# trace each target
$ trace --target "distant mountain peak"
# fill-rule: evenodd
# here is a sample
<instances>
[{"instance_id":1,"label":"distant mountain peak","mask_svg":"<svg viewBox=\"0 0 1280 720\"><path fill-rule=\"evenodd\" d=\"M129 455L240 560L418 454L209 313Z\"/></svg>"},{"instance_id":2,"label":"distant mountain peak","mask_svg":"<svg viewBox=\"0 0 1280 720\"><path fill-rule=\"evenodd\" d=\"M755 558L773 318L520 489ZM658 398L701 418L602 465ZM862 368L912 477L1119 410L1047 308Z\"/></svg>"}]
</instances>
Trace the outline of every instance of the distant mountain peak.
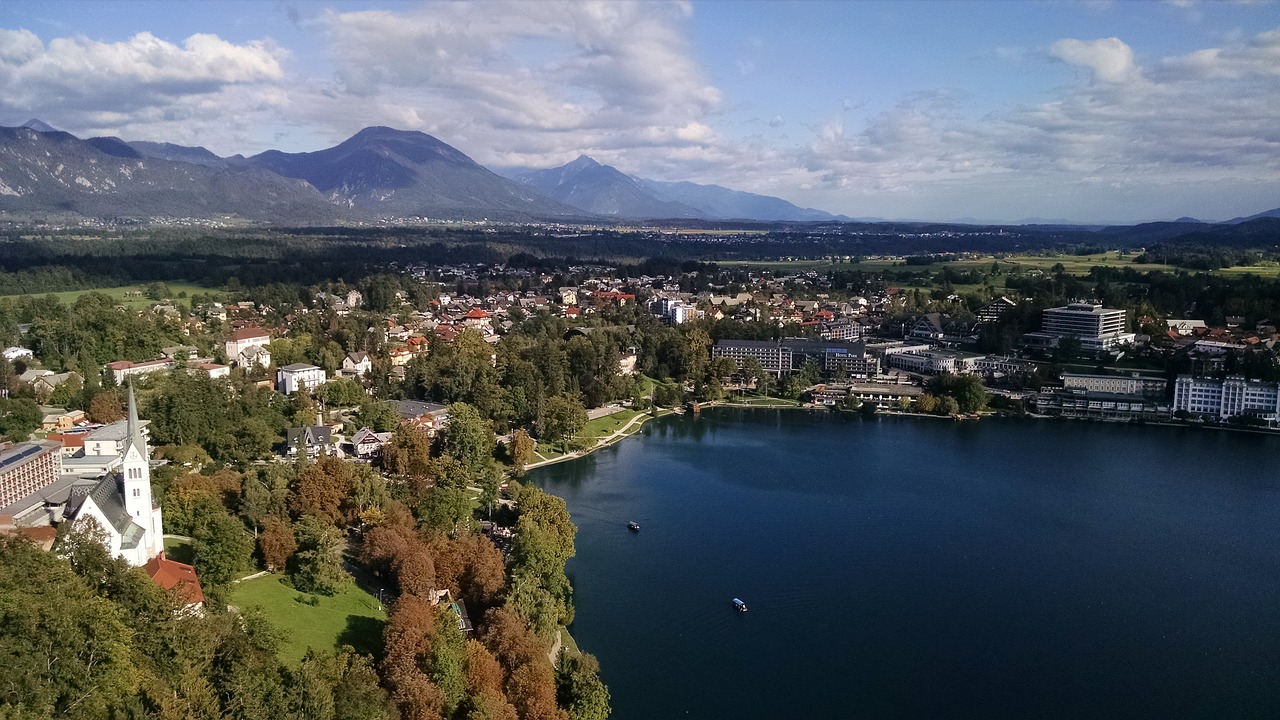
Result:
<instances>
[{"instance_id":1,"label":"distant mountain peak","mask_svg":"<svg viewBox=\"0 0 1280 720\"><path fill-rule=\"evenodd\" d=\"M59 132L57 129L42 121L36 118L32 118L20 126L42 133Z\"/></svg>"},{"instance_id":2,"label":"distant mountain peak","mask_svg":"<svg viewBox=\"0 0 1280 720\"><path fill-rule=\"evenodd\" d=\"M579 171L603 166L592 158L584 154L580 154L575 160L564 166L564 170Z\"/></svg>"}]
</instances>

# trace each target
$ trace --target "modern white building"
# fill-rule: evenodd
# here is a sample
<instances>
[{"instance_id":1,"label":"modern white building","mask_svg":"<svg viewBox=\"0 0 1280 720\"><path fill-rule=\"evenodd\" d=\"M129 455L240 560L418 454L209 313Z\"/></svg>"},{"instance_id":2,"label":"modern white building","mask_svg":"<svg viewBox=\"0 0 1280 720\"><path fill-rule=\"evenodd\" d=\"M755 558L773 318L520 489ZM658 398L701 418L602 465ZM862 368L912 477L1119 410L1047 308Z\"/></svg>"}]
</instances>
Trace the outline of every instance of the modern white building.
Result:
<instances>
[{"instance_id":1,"label":"modern white building","mask_svg":"<svg viewBox=\"0 0 1280 720\"><path fill-rule=\"evenodd\" d=\"M1090 351L1108 350L1122 345L1131 344L1135 338L1134 334L1126 332L1126 314L1124 310L1103 308L1101 304L1078 302L1062 307L1045 309L1041 334L1059 338L1072 337L1079 339L1083 350Z\"/></svg>"},{"instance_id":2,"label":"modern white building","mask_svg":"<svg viewBox=\"0 0 1280 720\"><path fill-rule=\"evenodd\" d=\"M322 368L304 363L295 363L279 369L277 373L277 390L285 394L290 394L304 387L309 389L313 389L327 382L327 374Z\"/></svg>"},{"instance_id":3,"label":"modern white building","mask_svg":"<svg viewBox=\"0 0 1280 720\"><path fill-rule=\"evenodd\" d=\"M1190 375L1180 375L1175 382L1174 411L1182 410L1195 415L1212 415L1224 421L1236 416L1253 416L1269 422L1280 420L1280 383L1249 380L1241 376L1229 376L1223 380L1194 377Z\"/></svg>"}]
</instances>

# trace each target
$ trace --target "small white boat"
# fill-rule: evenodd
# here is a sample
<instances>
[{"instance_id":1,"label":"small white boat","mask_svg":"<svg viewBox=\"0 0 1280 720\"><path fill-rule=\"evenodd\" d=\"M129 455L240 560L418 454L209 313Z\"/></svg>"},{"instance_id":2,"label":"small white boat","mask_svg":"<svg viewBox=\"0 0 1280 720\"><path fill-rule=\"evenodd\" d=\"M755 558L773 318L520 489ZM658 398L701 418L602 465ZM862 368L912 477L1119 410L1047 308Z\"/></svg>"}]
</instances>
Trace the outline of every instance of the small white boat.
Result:
<instances>
[{"instance_id":1,"label":"small white boat","mask_svg":"<svg viewBox=\"0 0 1280 720\"><path fill-rule=\"evenodd\" d=\"M734 597L732 601L735 608L738 612L747 612L748 608L745 602L741 599Z\"/></svg>"},{"instance_id":2,"label":"small white boat","mask_svg":"<svg viewBox=\"0 0 1280 720\"><path fill-rule=\"evenodd\" d=\"M640 529L640 524L634 521L628 521L628 529L637 533Z\"/></svg>"}]
</instances>

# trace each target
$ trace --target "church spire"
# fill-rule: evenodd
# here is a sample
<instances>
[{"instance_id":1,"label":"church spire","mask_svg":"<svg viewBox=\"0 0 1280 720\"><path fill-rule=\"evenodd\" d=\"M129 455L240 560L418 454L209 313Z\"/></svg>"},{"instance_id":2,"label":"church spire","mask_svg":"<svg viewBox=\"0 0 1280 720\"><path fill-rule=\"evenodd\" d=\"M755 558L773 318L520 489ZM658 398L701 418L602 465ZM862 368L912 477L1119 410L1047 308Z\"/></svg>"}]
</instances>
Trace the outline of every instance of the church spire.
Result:
<instances>
[{"instance_id":1,"label":"church spire","mask_svg":"<svg viewBox=\"0 0 1280 720\"><path fill-rule=\"evenodd\" d=\"M135 394L133 385L130 383L128 389L128 401L126 435L126 447L130 444L134 444L145 458L145 441L141 434L141 430L140 423L138 419Z\"/></svg>"}]
</instances>

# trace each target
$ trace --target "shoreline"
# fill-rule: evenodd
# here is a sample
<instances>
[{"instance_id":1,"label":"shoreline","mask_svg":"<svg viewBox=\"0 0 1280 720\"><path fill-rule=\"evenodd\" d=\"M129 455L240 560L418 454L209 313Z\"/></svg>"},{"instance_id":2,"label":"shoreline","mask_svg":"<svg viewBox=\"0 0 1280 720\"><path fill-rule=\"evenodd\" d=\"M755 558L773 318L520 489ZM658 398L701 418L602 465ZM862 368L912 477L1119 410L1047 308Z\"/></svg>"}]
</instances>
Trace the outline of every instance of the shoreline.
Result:
<instances>
[{"instance_id":1,"label":"shoreline","mask_svg":"<svg viewBox=\"0 0 1280 720\"><path fill-rule=\"evenodd\" d=\"M877 411L872 417L896 417L973 422L986 418L996 418L1038 421L1044 420L1103 424L1179 428L1246 433L1271 436L1280 435L1280 431L1263 428L1235 427L1219 424L1199 424L1186 422L1113 420L1085 418L1068 418L1030 413L1019 415L1005 415L995 412L978 413L979 417L949 416L893 410ZM633 435L649 420L675 415L696 414L684 409L664 409L656 415L650 412L638 414L616 431L601 439L588 449L575 451L529 464L524 467L524 472L545 466L582 458ZM814 412L824 411L839 414L860 414L855 411L843 411L825 405L805 404L787 404L771 405L722 401L714 401L701 404L700 409L725 408L753 410L778 410Z\"/></svg>"}]
</instances>

